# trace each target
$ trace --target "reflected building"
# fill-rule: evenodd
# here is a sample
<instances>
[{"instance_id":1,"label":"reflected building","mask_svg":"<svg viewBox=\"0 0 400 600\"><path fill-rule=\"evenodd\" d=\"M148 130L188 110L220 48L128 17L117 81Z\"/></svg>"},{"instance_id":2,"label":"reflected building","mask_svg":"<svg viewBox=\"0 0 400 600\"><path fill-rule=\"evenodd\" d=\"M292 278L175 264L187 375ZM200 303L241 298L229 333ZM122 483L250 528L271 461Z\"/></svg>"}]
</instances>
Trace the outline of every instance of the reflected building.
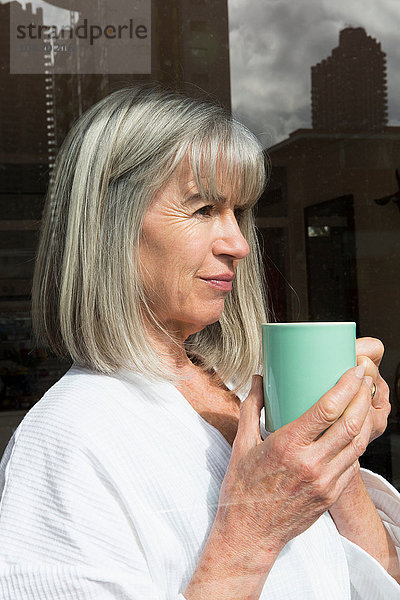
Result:
<instances>
[{"instance_id":1,"label":"reflected building","mask_svg":"<svg viewBox=\"0 0 400 600\"><path fill-rule=\"evenodd\" d=\"M387 125L387 114L386 55L382 50L379 42L367 34L363 27L355 28L349 27L342 30L339 35L339 46L334 49L331 55L311 68L311 79L312 125L313 129L335 131L383 131Z\"/></svg>"},{"instance_id":2,"label":"reflected building","mask_svg":"<svg viewBox=\"0 0 400 600\"><path fill-rule=\"evenodd\" d=\"M167 87L194 97L212 99L231 111L228 13L227 0L176 0L170 4L162 0L148 0L151 5L151 59L151 65L148 73L130 73L128 68L124 73L124 59L130 51L127 43L120 57L121 73L117 73L108 67L107 56L109 41L99 39L97 55L99 65L104 64L103 72L96 74L87 73L76 65L68 70L68 60L84 65L87 60L84 46L75 53L59 53L55 58L53 73L53 92L54 114L56 122L56 141L58 146L68 130L79 115L98 100L113 91L137 82L157 82ZM71 25L76 27L83 26L84 19L90 19L94 22L104 22L102 3L95 2L85 9L85 13L77 19L76 14L71 11ZM66 5L65 0L51 0L54 5ZM119 4L127 2L126 14L130 14L128 7L130 0L119 0Z\"/></svg>"},{"instance_id":3,"label":"reflected building","mask_svg":"<svg viewBox=\"0 0 400 600\"><path fill-rule=\"evenodd\" d=\"M168 85L172 84L175 89L195 97L209 97L231 110L230 68L229 63L229 32L227 0L177 0L170 2L155 0L153 4L153 24L157 42L153 52L152 69L154 79Z\"/></svg>"},{"instance_id":4,"label":"reflected building","mask_svg":"<svg viewBox=\"0 0 400 600\"><path fill-rule=\"evenodd\" d=\"M312 68L312 129L297 129L286 139L268 149L272 164L272 181L259 204L258 222L265 241L269 271L278 282L276 289L273 283L275 311L282 320L357 321L357 334L383 338L386 348L383 373L392 389L400 386L395 380L400 356L400 296L398 292L400 277L400 238L399 183L395 172L400 166L400 127L387 127L387 100L385 58L379 44L362 29L349 27L340 32L340 44L327 59ZM393 396L392 420L400 418L400 398Z\"/></svg>"}]
</instances>

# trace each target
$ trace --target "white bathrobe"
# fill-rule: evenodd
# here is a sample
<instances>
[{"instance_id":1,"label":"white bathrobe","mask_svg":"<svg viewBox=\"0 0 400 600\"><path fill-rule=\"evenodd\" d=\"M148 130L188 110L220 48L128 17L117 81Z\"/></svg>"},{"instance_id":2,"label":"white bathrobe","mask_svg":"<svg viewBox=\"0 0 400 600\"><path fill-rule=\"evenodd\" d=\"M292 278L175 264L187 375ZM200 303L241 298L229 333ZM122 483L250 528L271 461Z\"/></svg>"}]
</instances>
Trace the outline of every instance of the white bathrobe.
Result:
<instances>
[{"instance_id":1,"label":"white bathrobe","mask_svg":"<svg viewBox=\"0 0 400 600\"><path fill-rule=\"evenodd\" d=\"M145 377L126 372L106 377L74 366L29 412L13 436L4 454L0 469L0 599L8 600L184 600L184 591L196 566L216 514L220 487L230 459L231 447L220 432L200 417L179 391L170 383L150 383ZM400 600L400 587L372 557L339 535L329 514L325 513L307 530L285 546L269 574L260 598L267 600ZM364 481L399 552L400 546L400 494L380 476L363 470Z\"/></svg>"}]
</instances>

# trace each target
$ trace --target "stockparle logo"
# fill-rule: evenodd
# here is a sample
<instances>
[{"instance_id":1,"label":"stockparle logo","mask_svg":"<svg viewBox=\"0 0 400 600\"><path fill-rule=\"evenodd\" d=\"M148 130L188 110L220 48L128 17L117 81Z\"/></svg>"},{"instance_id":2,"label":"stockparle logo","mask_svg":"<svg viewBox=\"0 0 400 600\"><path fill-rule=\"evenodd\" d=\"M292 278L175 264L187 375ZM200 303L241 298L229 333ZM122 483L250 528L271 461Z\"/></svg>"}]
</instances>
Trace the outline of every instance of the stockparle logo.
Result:
<instances>
[{"instance_id":1,"label":"stockparle logo","mask_svg":"<svg viewBox=\"0 0 400 600\"><path fill-rule=\"evenodd\" d=\"M103 74L107 73L142 74L151 72L151 0L94 0L90 2L74 0L59 0L43 1L33 0L25 5L15 1L10 4L10 73L60 73Z\"/></svg>"}]
</instances>

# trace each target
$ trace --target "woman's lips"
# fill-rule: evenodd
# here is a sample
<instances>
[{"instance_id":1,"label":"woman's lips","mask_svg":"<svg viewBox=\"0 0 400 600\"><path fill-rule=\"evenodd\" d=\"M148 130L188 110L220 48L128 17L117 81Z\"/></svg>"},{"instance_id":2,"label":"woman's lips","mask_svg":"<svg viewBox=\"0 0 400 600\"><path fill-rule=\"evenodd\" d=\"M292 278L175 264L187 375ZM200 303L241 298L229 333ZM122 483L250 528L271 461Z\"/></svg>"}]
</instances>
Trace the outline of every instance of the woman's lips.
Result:
<instances>
[{"instance_id":1,"label":"woman's lips","mask_svg":"<svg viewBox=\"0 0 400 600\"><path fill-rule=\"evenodd\" d=\"M232 290L232 280L233 278L224 277L224 279L212 278L200 278L204 281L213 287L222 291L224 291L228 292Z\"/></svg>"}]
</instances>

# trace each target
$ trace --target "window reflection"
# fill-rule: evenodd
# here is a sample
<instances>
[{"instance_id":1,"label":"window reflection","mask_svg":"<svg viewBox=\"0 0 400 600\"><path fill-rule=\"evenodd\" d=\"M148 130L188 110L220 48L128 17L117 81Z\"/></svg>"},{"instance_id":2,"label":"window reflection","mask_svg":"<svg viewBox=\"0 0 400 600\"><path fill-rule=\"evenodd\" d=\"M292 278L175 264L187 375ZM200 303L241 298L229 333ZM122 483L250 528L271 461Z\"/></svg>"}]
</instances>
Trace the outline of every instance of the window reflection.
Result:
<instances>
[{"instance_id":1,"label":"window reflection","mask_svg":"<svg viewBox=\"0 0 400 600\"><path fill-rule=\"evenodd\" d=\"M399 485L400 479L395 456L398 451L399 415L396 375L400 358L399 345L398 293L400 246L400 214L398 208L398 171L400 144L400 127L388 126L386 75L386 57L379 42L360 27L347 27L339 32L339 44L329 56L311 68L312 127L299 129L268 149L272 164L272 181L262 200L261 214L267 216L268 226L262 218L264 239L275 235L274 227L287 205L288 218L281 223L288 239L290 257L285 275L287 281L285 305L280 291L274 298L275 312L285 315L285 320L342 321L357 321L357 336L376 336L384 341L386 351L381 371L394 392L392 396L393 409L387 433L371 445L361 463L378 471ZM274 281L270 276L270 288L274 294Z\"/></svg>"},{"instance_id":2,"label":"window reflection","mask_svg":"<svg viewBox=\"0 0 400 600\"><path fill-rule=\"evenodd\" d=\"M287 87L284 60L268 61L278 43L285 46L285 55L298 56L295 30L280 40L276 21L263 16L271 5L264 1L257 4L252 14L242 4L240 25L231 18L231 44L229 48L228 7L226 0L178 0L170 4L162 0L141 0L143 8L149 7L149 64L144 58L137 70L126 64L133 41L127 40L119 60L112 62L109 41L105 34L96 42L95 64L91 66L87 44L69 34L86 19L101 22L105 7L122 8L121 28L129 12L130 0L85 3L86 14L78 12L80 3L57 0L39 2L0 2L1 32L0 47L3 58L0 80L3 92L0 96L0 412L16 411L15 421L9 420L0 447L23 414L68 367L41 351L32 350L30 315L30 287L44 195L59 144L77 117L95 102L112 91L136 81L157 81L194 96L209 95L230 109L231 105L265 143L273 166L271 180L259 203L257 219L272 307L272 317L278 320L357 320L358 334L380 337L387 348L382 370L392 390L393 409L388 434L376 442L364 461L400 486L400 432L400 351L399 347L400 213L400 129L389 121L385 42L359 25L337 27L338 45L300 65L312 76L310 90L301 94L302 110L295 111L297 97L293 87ZM49 25L49 15L63 15L57 22L65 33L56 50L48 34L38 52L37 39L23 39L25 73L10 74L10 5L21 25ZM267 65L254 86L247 77L261 63L255 48L260 42ZM266 103L260 90L272 82L275 96ZM281 11L280 24L289 30L292 16ZM248 58L239 79L235 66L244 54ZM233 66L233 95L231 102L230 61ZM231 0L230 11L237 10L241 2ZM257 126L256 112L264 114L261 125ZM313 117L309 128L304 116L308 112ZM307 35L302 35L302 47L307 49ZM238 32L244 31L248 28L244 43ZM279 125L273 120L278 113Z\"/></svg>"}]
</instances>

